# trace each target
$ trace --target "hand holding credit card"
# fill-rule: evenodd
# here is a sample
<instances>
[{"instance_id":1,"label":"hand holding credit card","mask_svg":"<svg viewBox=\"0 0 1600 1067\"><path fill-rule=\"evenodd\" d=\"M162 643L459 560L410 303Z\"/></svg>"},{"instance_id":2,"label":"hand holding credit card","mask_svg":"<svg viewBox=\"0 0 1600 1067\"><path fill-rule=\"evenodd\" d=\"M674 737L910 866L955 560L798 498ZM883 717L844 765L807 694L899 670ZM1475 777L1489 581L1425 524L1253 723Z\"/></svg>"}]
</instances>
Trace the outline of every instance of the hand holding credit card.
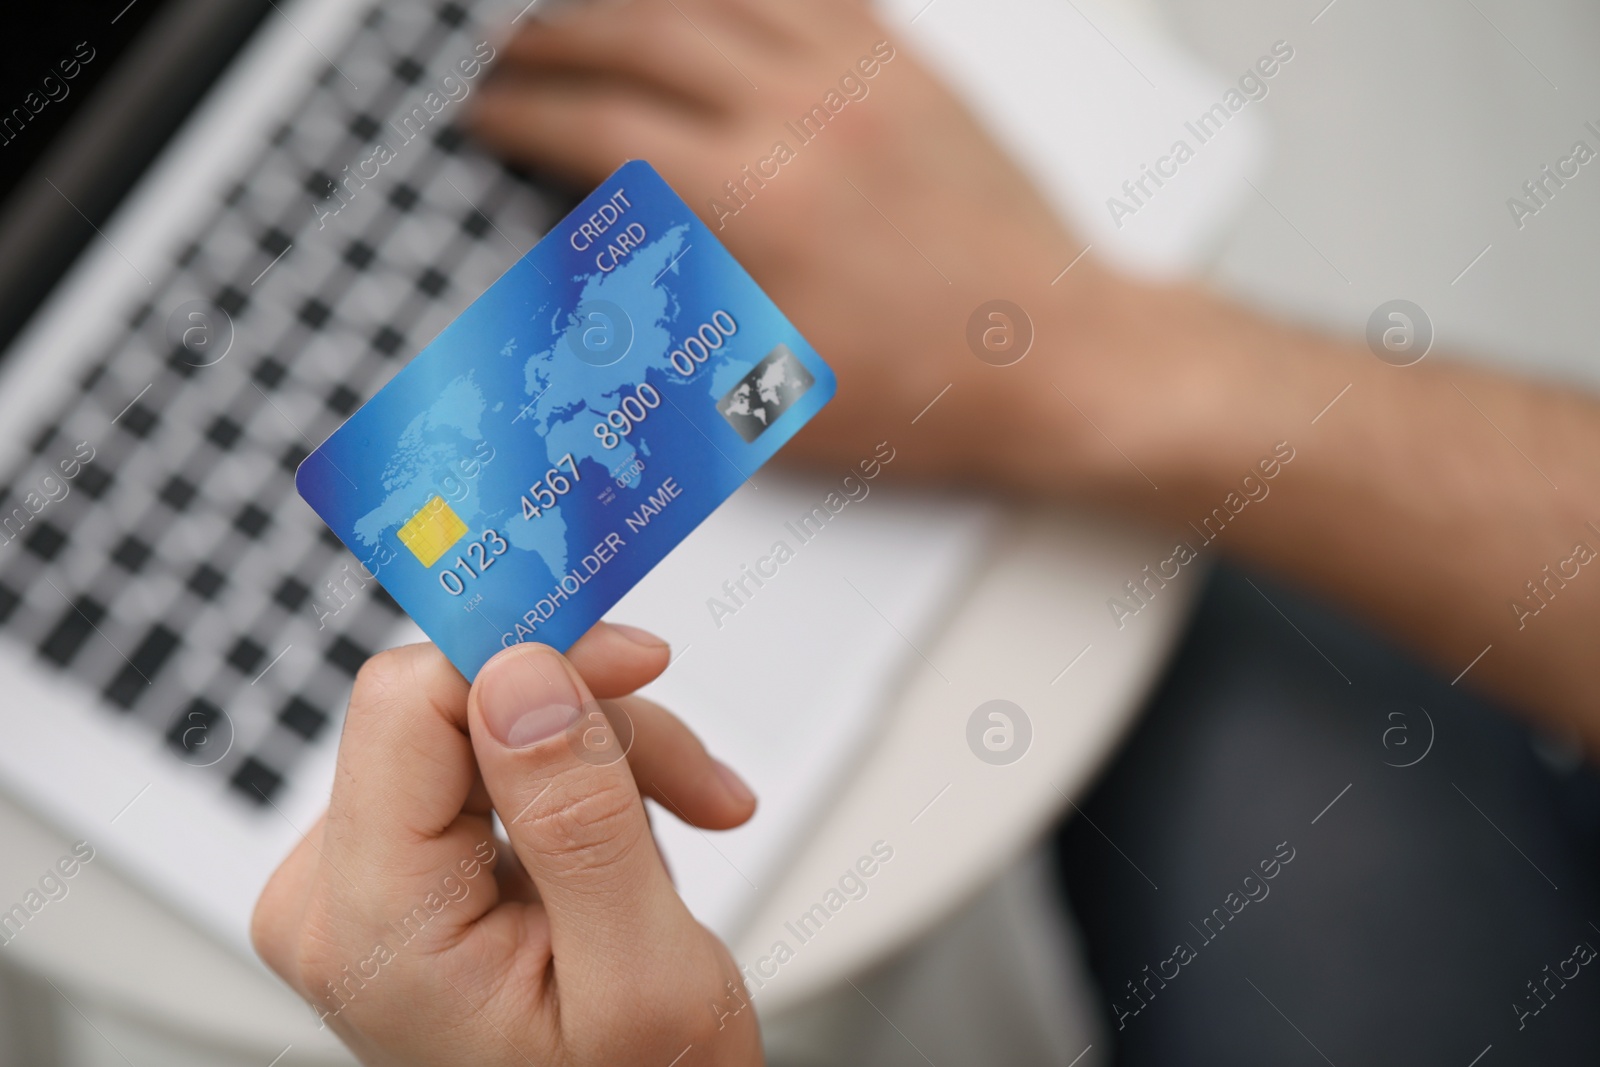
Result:
<instances>
[{"instance_id":1,"label":"hand holding credit card","mask_svg":"<svg viewBox=\"0 0 1600 1067\"><path fill-rule=\"evenodd\" d=\"M633 160L617 170L305 460L295 476L299 493L468 679L499 649L532 640L564 651L820 410L835 393L834 373L706 227L647 163Z\"/></svg>"}]
</instances>

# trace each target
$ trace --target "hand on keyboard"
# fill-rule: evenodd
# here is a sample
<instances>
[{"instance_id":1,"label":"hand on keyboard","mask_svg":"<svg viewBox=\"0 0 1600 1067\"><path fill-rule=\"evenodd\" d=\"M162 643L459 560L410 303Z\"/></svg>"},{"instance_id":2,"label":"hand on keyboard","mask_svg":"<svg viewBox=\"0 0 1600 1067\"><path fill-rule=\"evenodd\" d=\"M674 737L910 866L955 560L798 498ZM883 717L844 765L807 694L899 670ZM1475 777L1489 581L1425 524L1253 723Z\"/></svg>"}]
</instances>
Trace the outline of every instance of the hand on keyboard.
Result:
<instances>
[{"instance_id":1,"label":"hand on keyboard","mask_svg":"<svg viewBox=\"0 0 1600 1067\"><path fill-rule=\"evenodd\" d=\"M484 86L468 119L479 137L505 156L589 188L627 158L646 158L675 187L840 374L839 395L785 451L785 457L851 463L869 454L891 425L905 426L949 385L906 463L928 474L995 478L1025 475L1016 447L1042 418L1054 429L1072 412L1049 385L1061 342L1081 333L1102 274L1091 256L1051 286L1082 249L975 118L859 0L634 0L629 4L585 5L529 23L504 45L496 73ZM1022 306L1044 330L1065 315L1067 328L1003 374L969 350L970 323L979 307L998 298ZM980 316L980 337L1003 349L1025 324Z\"/></svg>"},{"instance_id":2,"label":"hand on keyboard","mask_svg":"<svg viewBox=\"0 0 1600 1067\"><path fill-rule=\"evenodd\" d=\"M729 828L750 818L756 799L668 712L628 693L656 677L669 663L668 647L646 633L601 623L572 648L569 661L544 646L521 645L489 662L471 689L433 645L414 645L378 655L361 670L351 699L329 811L270 881L257 906L252 933L261 955L368 1064L760 1064L758 1027L735 965L725 947L693 919L673 889L651 835L641 796L651 796L698 827ZM509 847L491 825L497 812L510 837Z\"/></svg>"}]
</instances>

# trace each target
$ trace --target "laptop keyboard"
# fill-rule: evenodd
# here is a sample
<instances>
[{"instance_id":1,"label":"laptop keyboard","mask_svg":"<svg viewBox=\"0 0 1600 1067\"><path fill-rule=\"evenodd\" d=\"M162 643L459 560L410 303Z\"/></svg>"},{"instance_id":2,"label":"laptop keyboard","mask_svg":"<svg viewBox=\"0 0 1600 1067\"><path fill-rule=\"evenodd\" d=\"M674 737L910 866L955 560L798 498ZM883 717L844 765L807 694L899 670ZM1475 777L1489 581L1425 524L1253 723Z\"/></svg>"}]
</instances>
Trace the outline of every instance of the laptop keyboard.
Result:
<instances>
[{"instance_id":1,"label":"laptop keyboard","mask_svg":"<svg viewBox=\"0 0 1600 1067\"><path fill-rule=\"evenodd\" d=\"M461 115L462 68L516 6L381 0L252 156L238 160L237 180L210 203L197 204L175 255L136 306L85 311L118 315L127 325L114 344L84 363L75 400L32 431L31 458L0 481L0 639L27 645L38 663L91 689L107 715L138 721L173 758L200 769L245 808L266 809L313 744L331 742L354 675L370 652L390 642L403 613L294 493L293 474L300 460L542 235L567 205L468 144L454 124ZM382 164L371 163L378 140L390 149Z\"/></svg>"}]
</instances>

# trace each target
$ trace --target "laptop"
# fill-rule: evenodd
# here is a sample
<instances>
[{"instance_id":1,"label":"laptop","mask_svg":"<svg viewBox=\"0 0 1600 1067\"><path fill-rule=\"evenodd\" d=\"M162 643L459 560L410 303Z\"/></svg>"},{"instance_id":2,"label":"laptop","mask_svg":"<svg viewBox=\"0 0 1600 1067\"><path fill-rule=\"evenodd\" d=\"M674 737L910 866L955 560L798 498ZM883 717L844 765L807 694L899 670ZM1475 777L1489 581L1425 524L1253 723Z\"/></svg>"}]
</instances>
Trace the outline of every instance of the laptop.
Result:
<instances>
[{"instance_id":1,"label":"laptop","mask_svg":"<svg viewBox=\"0 0 1600 1067\"><path fill-rule=\"evenodd\" d=\"M124 0L27 29L0 128L0 282L5 348L0 371L0 643L0 786L48 820L85 839L162 900L243 951L257 891L325 804L344 706L356 671L375 650L423 637L378 585L352 577L355 561L293 491L296 464L534 243L578 197L507 167L466 140L455 121L522 4L483 0ZM718 851L689 836L668 855L701 917L727 930L872 726L871 710L911 655L904 642L932 623L977 556L986 523L982 509L940 516L908 547L906 533L929 524L928 503L882 491L830 531L749 616L714 627L705 602L832 487L763 472L621 606L616 617L656 627L678 650L665 690L715 747L749 767L766 804L744 846ZM393 150L376 179L345 182L381 140ZM764 700L744 699L758 678Z\"/></svg>"},{"instance_id":2,"label":"laptop","mask_svg":"<svg viewBox=\"0 0 1600 1067\"><path fill-rule=\"evenodd\" d=\"M117 0L15 26L0 98L0 685L0 788L62 830L85 839L146 890L243 953L258 889L326 804L343 708L357 669L375 650L423 637L376 584L352 579L353 559L293 491L297 463L547 231L577 198L482 153L456 123L505 30L534 9L520 0ZM707 611L707 602L835 485L763 470L618 606L614 618L652 627L674 644L675 662L653 690L752 782L764 803L750 826L715 838L658 818L664 852L693 911L728 937L872 736L876 713L909 672L933 669L917 653L986 553L995 516L990 505L897 491L891 466L867 499L853 504L731 620ZM966 27L909 0L888 7L1032 167L1063 211L1091 208L1103 179L1168 141L1167 126L1213 87L1156 43L1130 53L1169 87L1163 97L1122 94L1129 120L1059 137L1061 87L1016 80L1005 63L1039 22L1076 60L1025 66L1109 84L1131 76L1126 57L1041 0ZM1084 229L1109 251L1165 269L1195 256L1224 197L1190 198L1175 222L1152 210L1121 235L1084 215ZM1211 184L1256 152L1248 130L1210 153ZM375 177L345 183L381 141L393 149ZM1102 137L1107 151L1084 153L1081 138Z\"/></svg>"}]
</instances>

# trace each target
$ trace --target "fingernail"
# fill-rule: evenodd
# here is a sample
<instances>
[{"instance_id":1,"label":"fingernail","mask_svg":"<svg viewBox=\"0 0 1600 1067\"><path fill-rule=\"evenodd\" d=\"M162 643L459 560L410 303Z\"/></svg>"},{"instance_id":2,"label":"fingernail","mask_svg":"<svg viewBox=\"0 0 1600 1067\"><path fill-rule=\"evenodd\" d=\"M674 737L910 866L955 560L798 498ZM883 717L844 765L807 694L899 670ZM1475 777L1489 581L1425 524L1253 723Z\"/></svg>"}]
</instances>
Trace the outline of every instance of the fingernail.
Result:
<instances>
[{"instance_id":1,"label":"fingernail","mask_svg":"<svg viewBox=\"0 0 1600 1067\"><path fill-rule=\"evenodd\" d=\"M633 643L645 647L654 649L666 647L668 643L652 633L641 628L625 624L607 623L611 628Z\"/></svg>"},{"instance_id":2,"label":"fingernail","mask_svg":"<svg viewBox=\"0 0 1600 1067\"><path fill-rule=\"evenodd\" d=\"M505 746L515 749L526 748L563 732L579 717L580 698L565 665L552 650L524 645L486 666L478 679L480 707L490 734Z\"/></svg>"},{"instance_id":3,"label":"fingernail","mask_svg":"<svg viewBox=\"0 0 1600 1067\"><path fill-rule=\"evenodd\" d=\"M719 760L713 758L713 763L719 776L728 792L741 804L750 804L756 800L755 794L739 775L728 766Z\"/></svg>"}]
</instances>

